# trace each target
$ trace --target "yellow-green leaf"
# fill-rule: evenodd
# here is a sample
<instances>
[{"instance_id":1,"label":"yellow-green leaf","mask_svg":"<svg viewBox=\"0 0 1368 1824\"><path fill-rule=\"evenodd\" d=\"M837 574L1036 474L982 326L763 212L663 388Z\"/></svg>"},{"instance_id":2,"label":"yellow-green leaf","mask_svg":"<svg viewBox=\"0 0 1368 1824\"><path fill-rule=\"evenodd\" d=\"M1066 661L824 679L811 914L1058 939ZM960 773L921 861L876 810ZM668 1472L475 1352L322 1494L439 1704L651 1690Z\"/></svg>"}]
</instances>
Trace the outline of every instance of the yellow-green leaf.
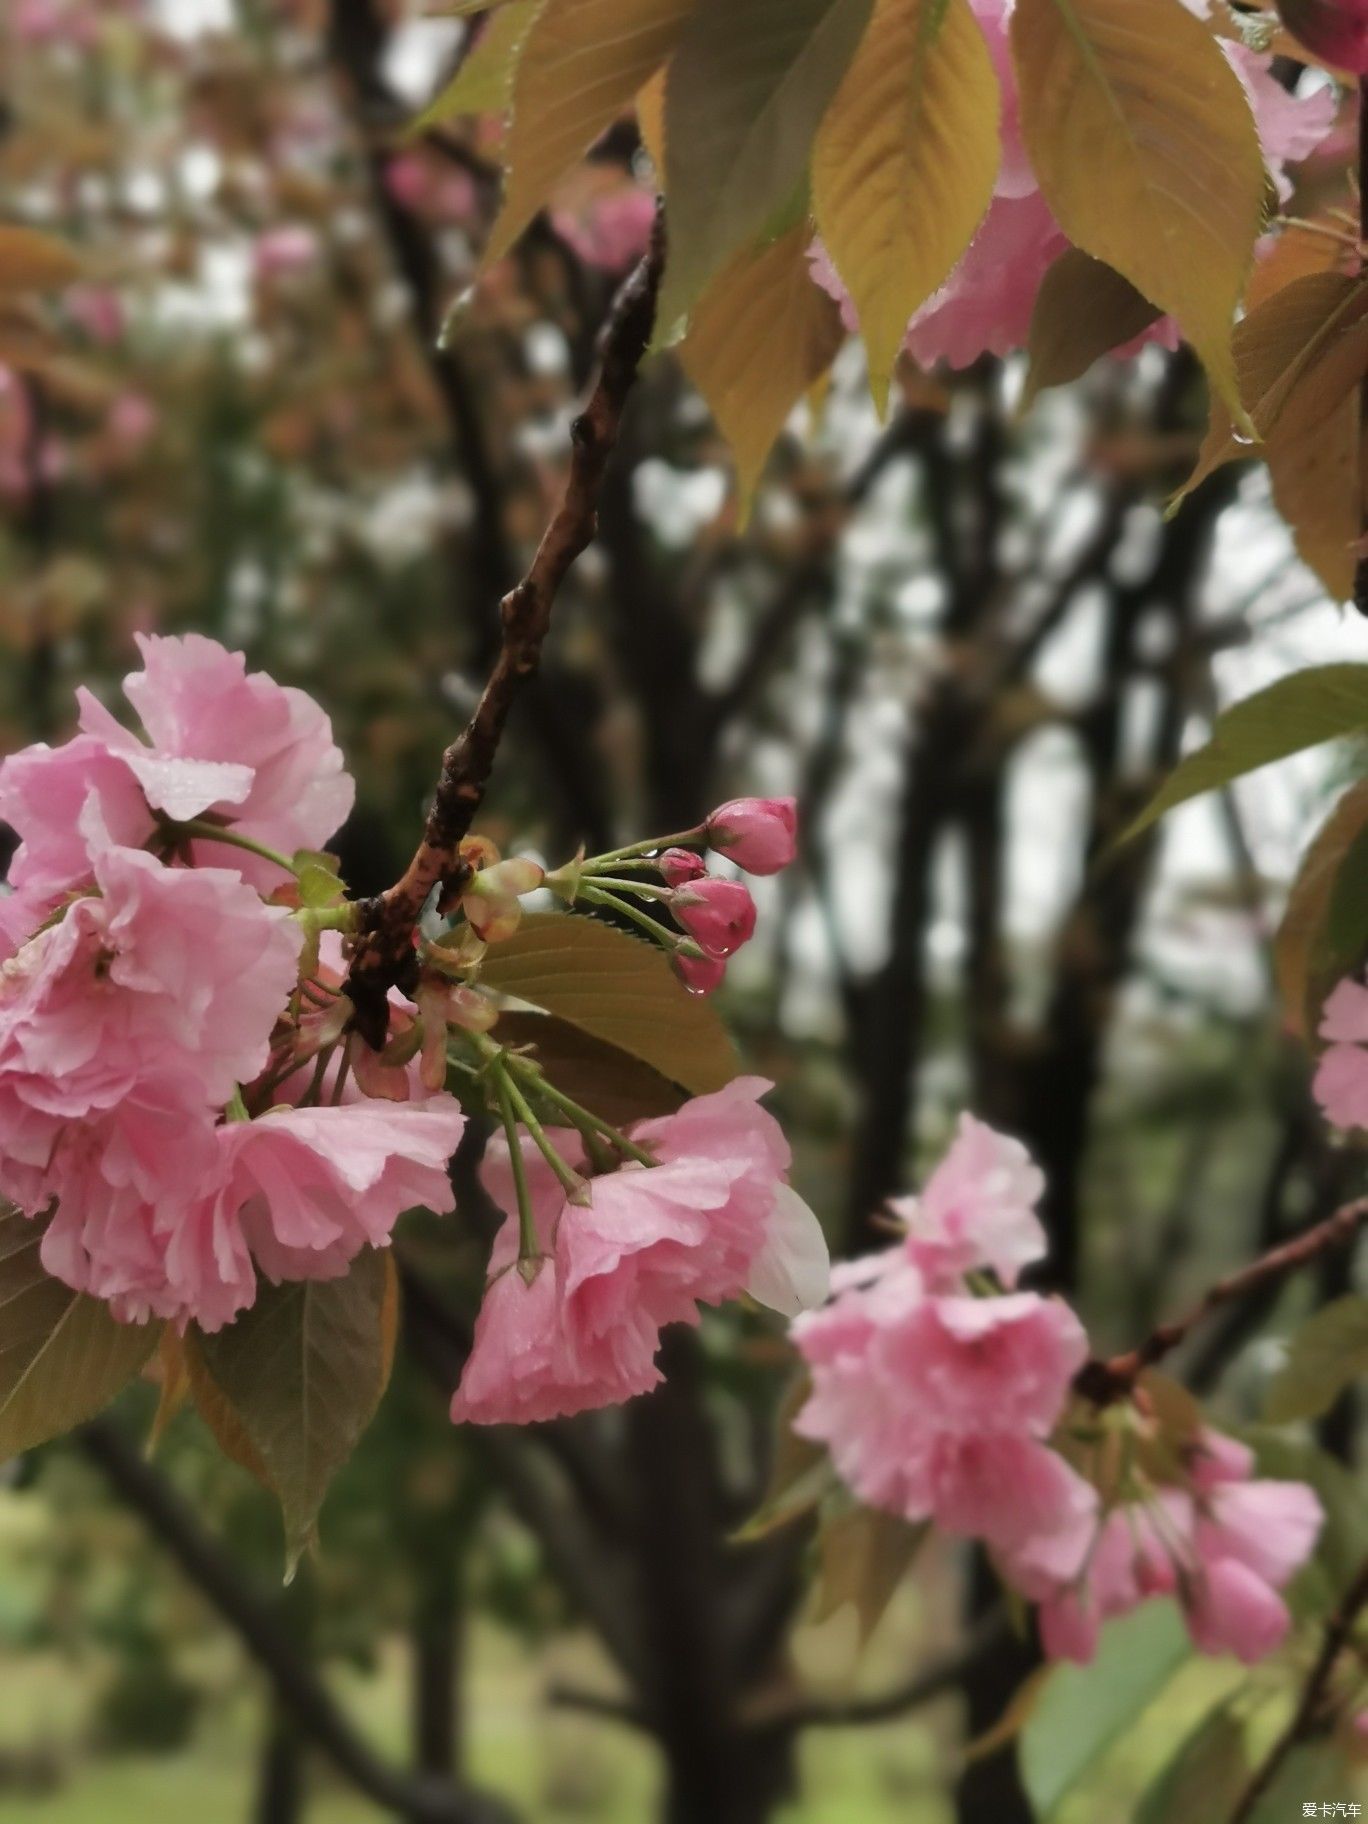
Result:
<instances>
[{"instance_id":1,"label":"yellow-green leaf","mask_svg":"<svg viewBox=\"0 0 1368 1824\"><path fill-rule=\"evenodd\" d=\"M1181 760L1142 813L1121 838L1129 841L1174 806L1287 756L1333 739L1368 729L1368 665L1343 663L1303 669L1236 703L1217 717L1210 741Z\"/></svg>"},{"instance_id":2,"label":"yellow-green leaf","mask_svg":"<svg viewBox=\"0 0 1368 1824\"><path fill-rule=\"evenodd\" d=\"M707 1002L684 991L661 950L602 922L571 914L552 912L525 916L513 937L490 948L481 966L481 983L539 1008L628 1053L695 1096L717 1090L737 1074L738 1064L733 1046L718 1015Z\"/></svg>"},{"instance_id":3,"label":"yellow-green leaf","mask_svg":"<svg viewBox=\"0 0 1368 1824\"><path fill-rule=\"evenodd\" d=\"M1238 417L1242 412L1230 346L1234 318L1264 215L1267 178L1249 104L1213 33L1178 0L1018 0L1011 26L1024 140L1045 198L1070 241L1119 271L1161 310L1174 316L1204 363L1216 389Z\"/></svg>"},{"instance_id":4,"label":"yellow-green leaf","mask_svg":"<svg viewBox=\"0 0 1368 1824\"><path fill-rule=\"evenodd\" d=\"M507 144L504 205L485 254L486 262L502 256L546 199L553 185L632 103L637 93L666 61L692 9L693 0L547 0L525 36L512 85L512 114Z\"/></svg>"},{"instance_id":5,"label":"yellow-green leaf","mask_svg":"<svg viewBox=\"0 0 1368 1824\"><path fill-rule=\"evenodd\" d=\"M83 266L77 252L65 242L49 234L20 225L0 223L0 297L35 290L54 290L66 286L80 275Z\"/></svg>"},{"instance_id":6,"label":"yellow-green leaf","mask_svg":"<svg viewBox=\"0 0 1368 1824\"><path fill-rule=\"evenodd\" d=\"M912 313L945 281L967 247L991 200L1000 159L998 85L987 46L967 0L876 0L873 17L816 137L812 166L814 211L824 244L856 307L866 348L876 405L883 410L892 369Z\"/></svg>"},{"instance_id":7,"label":"yellow-green leaf","mask_svg":"<svg viewBox=\"0 0 1368 1824\"><path fill-rule=\"evenodd\" d=\"M1368 783L1367 779L1350 786L1308 848L1291 889L1273 948L1277 979L1286 1022L1293 1032L1306 1039L1318 1023L1319 1011L1330 988L1357 959L1341 952L1331 908L1342 895L1342 876L1351 857L1362 857L1368 830Z\"/></svg>"},{"instance_id":8,"label":"yellow-green leaf","mask_svg":"<svg viewBox=\"0 0 1368 1824\"><path fill-rule=\"evenodd\" d=\"M1270 1388L1267 1398L1265 1416L1274 1423L1317 1418L1327 1411L1343 1391L1358 1378L1368 1374L1368 1299L1360 1294L1348 1294L1322 1307L1294 1334L1288 1348L1287 1359Z\"/></svg>"},{"instance_id":9,"label":"yellow-green leaf","mask_svg":"<svg viewBox=\"0 0 1368 1824\"><path fill-rule=\"evenodd\" d=\"M664 332L686 315L707 282L737 251L756 238L802 183L815 133L869 20L873 0L699 0L669 66L666 83L665 156L670 248L659 315Z\"/></svg>"},{"instance_id":10,"label":"yellow-green leaf","mask_svg":"<svg viewBox=\"0 0 1368 1824\"><path fill-rule=\"evenodd\" d=\"M117 1323L105 1302L76 1292L47 1273L39 1257L45 1224L6 1206L0 1210L0 1461L67 1431L99 1413L136 1374L157 1346L162 1326Z\"/></svg>"},{"instance_id":11,"label":"yellow-green leaf","mask_svg":"<svg viewBox=\"0 0 1368 1824\"><path fill-rule=\"evenodd\" d=\"M1158 319L1161 312L1118 271L1078 249L1069 248L1050 266L1040 287L1033 310L1028 339L1029 366L1020 406L1025 410L1043 389L1068 383L1084 374L1100 357L1134 339Z\"/></svg>"},{"instance_id":12,"label":"yellow-green leaf","mask_svg":"<svg viewBox=\"0 0 1368 1824\"><path fill-rule=\"evenodd\" d=\"M1237 378L1246 411L1263 444L1260 453L1268 463L1275 502L1292 530L1300 554L1336 599L1346 599L1352 588L1355 546L1360 536L1362 495L1358 387L1368 368L1368 284L1356 277L1328 270L1297 279L1255 307L1236 329L1234 344ZM1185 495L1222 464L1253 453L1238 436L1228 413L1216 402L1196 468L1181 492Z\"/></svg>"},{"instance_id":13,"label":"yellow-green leaf","mask_svg":"<svg viewBox=\"0 0 1368 1824\"><path fill-rule=\"evenodd\" d=\"M519 52L543 0L510 0L492 16L471 51L465 56L453 77L415 120L408 131L412 137L441 122L462 115L500 113L508 109Z\"/></svg>"},{"instance_id":14,"label":"yellow-green leaf","mask_svg":"<svg viewBox=\"0 0 1368 1824\"><path fill-rule=\"evenodd\" d=\"M861 1643L867 1642L901 1583L928 1531L925 1525L914 1525L894 1514L859 1506L848 1509L823 1522L818 1539L819 1572L813 1607L813 1621L824 1621L848 1602L856 1608Z\"/></svg>"},{"instance_id":15,"label":"yellow-green leaf","mask_svg":"<svg viewBox=\"0 0 1368 1824\"><path fill-rule=\"evenodd\" d=\"M266 1480L281 1503L290 1573L313 1536L317 1515L331 1479L351 1453L379 1404L392 1366L397 1293L389 1254L365 1249L341 1278L260 1286L255 1303L228 1328L193 1339L199 1362L228 1410L216 1414L238 1446L228 1450Z\"/></svg>"},{"instance_id":16,"label":"yellow-green leaf","mask_svg":"<svg viewBox=\"0 0 1368 1824\"><path fill-rule=\"evenodd\" d=\"M747 507L770 449L794 406L828 369L845 336L837 304L812 281L806 255L812 232L805 219L766 248L740 256L710 285L696 307L678 354L687 372L704 397L734 452L743 513Z\"/></svg>"}]
</instances>

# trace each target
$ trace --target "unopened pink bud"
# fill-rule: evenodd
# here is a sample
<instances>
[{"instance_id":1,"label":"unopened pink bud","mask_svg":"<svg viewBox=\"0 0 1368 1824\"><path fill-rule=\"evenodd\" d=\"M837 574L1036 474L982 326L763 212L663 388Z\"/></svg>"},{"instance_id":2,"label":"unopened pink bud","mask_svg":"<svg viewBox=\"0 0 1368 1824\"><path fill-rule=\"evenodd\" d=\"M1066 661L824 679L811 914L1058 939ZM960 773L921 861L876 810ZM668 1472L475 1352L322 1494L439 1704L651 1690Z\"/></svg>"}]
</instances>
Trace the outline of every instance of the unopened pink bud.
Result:
<instances>
[{"instance_id":1,"label":"unopened pink bud","mask_svg":"<svg viewBox=\"0 0 1368 1824\"><path fill-rule=\"evenodd\" d=\"M796 856L797 802L791 797L773 799L743 798L729 801L712 812L706 824L706 837L710 846L724 853L742 870L757 875L774 874L788 866Z\"/></svg>"},{"instance_id":2,"label":"unopened pink bud","mask_svg":"<svg viewBox=\"0 0 1368 1824\"><path fill-rule=\"evenodd\" d=\"M679 848L669 848L659 858L659 868L667 883L673 887L701 878L706 874L706 865L702 857L694 852Z\"/></svg>"},{"instance_id":3,"label":"unopened pink bud","mask_svg":"<svg viewBox=\"0 0 1368 1824\"><path fill-rule=\"evenodd\" d=\"M670 909L681 927L712 958L727 958L751 937L755 928L756 910L749 890L740 882L708 877L677 889L670 898Z\"/></svg>"},{"instance_id":4,"label":"unopened pink bud","mask_svg":"<svg viewBox=\"0 0 1368 1824\"><path fill-rule=\"evenodd\" d=\"M1314 56L1340 69L1358 74L1368 72L1368 0L1276 0L1278 14L1289 31Z\"/></svg>"},{"instance_id":5,"label":"unopened pink bud","mask_svg":"<svg viewBox=\"0 0 1368 1824\"><path fill-rule=\"evenodd\" d=\"M690 994L706 995L719 986L725 975L725 962L711 957L694 958L676 952L672 959L673 966L677 975Z\"/></svg>"}]
</instances>

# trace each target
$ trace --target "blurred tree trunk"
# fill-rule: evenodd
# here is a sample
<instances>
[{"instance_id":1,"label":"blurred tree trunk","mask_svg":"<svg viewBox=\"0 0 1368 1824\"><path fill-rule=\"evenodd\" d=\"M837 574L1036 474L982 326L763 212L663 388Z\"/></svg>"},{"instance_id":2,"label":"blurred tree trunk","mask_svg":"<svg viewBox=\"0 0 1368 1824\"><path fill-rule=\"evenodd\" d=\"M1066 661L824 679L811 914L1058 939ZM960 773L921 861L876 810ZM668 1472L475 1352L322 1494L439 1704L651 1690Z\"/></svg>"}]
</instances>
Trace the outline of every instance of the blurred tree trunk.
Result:
<instances>
[{"instance_id":1,"label":"blurred tree trunk","mask_svg":"<svg viewBox=\"0 0 1368 1824\"><path fill-rule=\"evenodd\" d=\"M460 1705L463 1638L463 1595L457 1554L449 1541L446 1548L430 1551L419 1568L421 1587L412 1632L412 1685L414 1762L420 1773L452 1778L460 1768L462 1751Z\"/></svg>"},{"instance_id":2,"label":"blurred tree trunk","mask_svg":"<svg viewBox=\"0 0 1368 1824\"><path fill-rule=\"evenodd\" d=\"M292 1720L271 1696L269 1700L268 1729L260 1760L254 1815L255 1824L300 1824L304 1811L305 1788L303 1743Z\"/></svg>"}]
</instances>

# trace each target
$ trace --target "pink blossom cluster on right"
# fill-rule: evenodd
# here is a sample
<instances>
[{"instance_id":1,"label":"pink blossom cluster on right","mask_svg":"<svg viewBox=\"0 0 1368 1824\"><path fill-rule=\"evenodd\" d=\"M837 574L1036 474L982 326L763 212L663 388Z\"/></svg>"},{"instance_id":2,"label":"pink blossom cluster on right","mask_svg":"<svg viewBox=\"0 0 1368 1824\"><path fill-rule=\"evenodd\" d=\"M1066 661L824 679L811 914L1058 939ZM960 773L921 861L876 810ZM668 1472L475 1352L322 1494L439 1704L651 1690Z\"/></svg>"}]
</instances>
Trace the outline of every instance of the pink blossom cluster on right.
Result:
<instances>
[{"instance_id":1,"label":"pink blossom cluster on right","mask_svg":"<svg viewBox=\"0 0 1368 1824\"><path fill-rule=\"evenodd\" d=\"M1280 1592L1312 1550L1323 1517L1315 1493L1303 1484L1256 1479L1250 1451L1208 1429L1184 1441L1178 1479L1160 1483L1137 1470L1117 1485L1090 1473L1091 1455L1070 1436L1075 1378L1087 1357L1087 1336L1062 1300L1018 1289L1019 1274L1046 1253L1036 1209L1044 1181L1022 1146L965 1114L953 1145L918 1196L889 1205L906 1230L897 1246L833 1270L832 1302L796 1320L792 1335L811 1373L812 1391L793 1424L798 1435L826 1444L841 1478L867 1503L987 1544L1005 1581L1039 1607L1042 1641L1051 1655L1090 1659L1101 1623L1154 1595L1177 1595L1197 1646L1254 1661L1273 1649L1287 1633L1290 1618ZM1140 1396L1115 1419L1139 1438L1148 1424Z\"/></svg>"}]
</instances>

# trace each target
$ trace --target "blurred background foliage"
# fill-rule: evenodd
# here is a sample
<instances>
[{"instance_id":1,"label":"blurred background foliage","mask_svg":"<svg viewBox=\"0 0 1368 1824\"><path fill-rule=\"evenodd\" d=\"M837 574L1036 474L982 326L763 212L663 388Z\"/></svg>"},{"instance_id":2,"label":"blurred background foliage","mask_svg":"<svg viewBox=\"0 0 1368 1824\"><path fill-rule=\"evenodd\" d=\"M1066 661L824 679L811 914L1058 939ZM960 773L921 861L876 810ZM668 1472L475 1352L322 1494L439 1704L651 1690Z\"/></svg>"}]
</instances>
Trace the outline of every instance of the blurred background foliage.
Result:
<instances>
[{"instance_id":1,"label":"blurred background foliage","mask_svg":"<svg viewBox=\"0 0 1368 1824\"><path fill-rule=\"evenodd\" d=\"M1210 1275L1335 1204L1357 1171L1308 1110L1306 1053L1280 1030L1269 943L1300 843L1337 781L1314 757L1192 808L1105 867L1105 848L1211 709L1307 659L1364 655L1365 631L1331 611L1293 555L1258 472L1222 471L1171 521L1160 509L1197 448L1203 387L1184 354L1105 364L1018 419L1019 364L986 359L957 375L901 372L892 416L875 421L853 348L775 453L748 527L738 526L725 448L668 354L644 374L603 504L601 536L564 593L547 662L501 756L489 831L552 857L688 822L734 791L796 792L806 831L800 867L764 887L761 936L730 971L724 1007L794 1139L797 1179L844 1252L871 1244L879 1199L910 1184L963 1105L1025 1137L1049 1172L1054 1281L1077 1297L1100 1346L1125 1344ZM495 638L495 606L536 540L562 473L568 419L609 297L643 243L651 176L630 121L611 133L506 262L467 295L497 198L497 113L406 132L461 52L465 25L393 0L10 0L0 13L0 216L63 233L80 252L82 276L51 299L0 298L0 737L6 748L66 733L77 683L112 693L140 629L208 631L326 704L360 786L339 850L354 890L384 885L411 844L438 753L471 700ZM333 1824L425 1812L420 1775L466 1779L532 1820L975 1820L1027 1816L1009 1751L964 1758L1030 1666L1025 1645L982 1627L976 1571L943 1545L922 1554L862 1652L849 1606L817 1623L803 1593L817 1547L805 1521L747 1547L728 1543L765 1485L790 1360L772 1328L743 1313L670 1345L668 1387L633 1408L514 1438L453 1433L444 1408L482 1272L484 1232L470 1196L461 1222L408 1233L408 1342L380 1417L328 1500L319 1557L281 1594L278 1523L264 1494L182 1413L143 1464L155 1390L138 1390L106 1429L8 1466L0 1508L0 1824L118 1824L155 1817ZM1304 1287L1273 1308L1242 1308L1201 1336L1183 1370L1233 1426L1251 1417ZM1154 1768L1148 1739L1222 1696L1222 1668L1186 1669L1095 1769L1078 1816L1122 1818ZM828 1539L828 1590L887 1594L874 1546ZM1319 1448L1352 1464L1358 1415L1344 1400L1321 1427ZM300 1719L300 1668L352 1747Z\"/></svg>"}]
</instances>

